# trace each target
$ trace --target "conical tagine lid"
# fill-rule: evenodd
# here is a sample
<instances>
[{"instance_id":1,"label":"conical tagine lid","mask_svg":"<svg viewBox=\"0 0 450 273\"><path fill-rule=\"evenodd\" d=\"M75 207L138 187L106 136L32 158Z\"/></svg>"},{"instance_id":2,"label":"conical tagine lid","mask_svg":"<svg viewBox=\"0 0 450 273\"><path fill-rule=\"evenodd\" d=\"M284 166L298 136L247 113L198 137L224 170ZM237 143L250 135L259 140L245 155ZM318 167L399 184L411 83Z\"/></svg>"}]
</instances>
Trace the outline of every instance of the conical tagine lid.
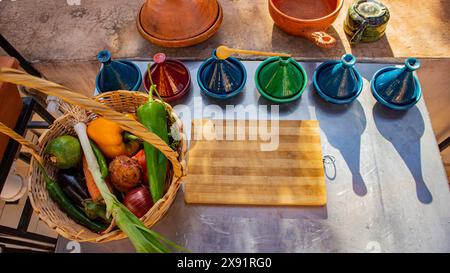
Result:
<instances>
[{"instance_id":1,"label":"conical tagine lid","mask_svg":"<svg viewBox=\"0 0 450 273\"><path fill-rule=\"evenodd\" d=\"M307 78L306 73L302 67L296 61L291 58L273 57L261 63L256 72L255 79L258 90L262 95L270 100L277 102L288 102L299 98L306 86Z\"/></svg>"},{"instance_id":2,"label":"conical tagine lid","mask_svg":"<svg viewBox=\"0 0 450 273\"><path fill-rule=\"evenodd\" d=\"M191 80L189 71L183 63L177 60L167 58L165 54L161 53L156 53L153 58L154 62L150 69L153 83L157 86L158 93L164 99L169 101L180 97L184 95L188 92L190 88L190 84ZM147 72L145 76L144 84L147 91L149 90L150 83Z\"/></svg>"},{"instance_id":3,"label":"conical tagine lid","mask_svg":"<svg viewBox=\"0 0 450 273\"><path fill-rule=\"evenodd\" d=\"M191 38L200 35L209 29L214 23L219 15L219 3L215 0L147 0L143 6L139 16L142 27L147 33L157 38L164 40L181 40Z\"/></svg>"},{"instance_id":4,"label":"conical tagine lid","mask_svg":"<svg viewBox=\"0 0 450 273\"><path fill-rule=\"evenodd\" d=\"M329 61L322 64L316 69L313 77L313 81L315 88L320 96L329 102L341 104L344 103L348 103L352 101L361 93L363 85L362 78L354 66L356 62L356 58L352 54L347 54L342 57L340 61Z\"/></svg>"},{"instance_id":5,"label":"conical tagine lid","mask_svg":"<svg viewBox=\"0 0 450 273\"><path fill-rule=\"evenodd\" d=\"M203 63L198 72L198 79L201 89L209 95L217 95L218 98L227 98L240 92L244 86L246 81L246 71L242 63L236 59L231 57L224 60L217 58L214 49L212 58Z\"/></svg>"},{"instance_id":6,"label":"conical tagine lid","mask_svg":"<svg viewBox=\"0 0 450 273\"><path fill-rule=\"evenodd\" d=\"M132 62L120 60L112 60L110 52L106 50L98 52L97 58L103 65L97 76L96 81L96 87L99 92L105 92L119 90L128 90L137 91L142 83L141 74L139 68L134 64Z\"/></svg>"},{"instance_id":7,"label":"conical tagine lid","mask_svg":"<svg viewBox=\"0 0 450 273\"><path fill-rule=\"evenodd\" d=\"M412 58L410 58L405 61L405 65L401 68L393 67L389 67L379 70L374 76L371 82L372 93L379 102L391 108L400 110L409 108L419 101L421 96L421 88L420 83L416 76L414 76L413 72L421 67L419 60Z\"/></svg>"}]
</instances>

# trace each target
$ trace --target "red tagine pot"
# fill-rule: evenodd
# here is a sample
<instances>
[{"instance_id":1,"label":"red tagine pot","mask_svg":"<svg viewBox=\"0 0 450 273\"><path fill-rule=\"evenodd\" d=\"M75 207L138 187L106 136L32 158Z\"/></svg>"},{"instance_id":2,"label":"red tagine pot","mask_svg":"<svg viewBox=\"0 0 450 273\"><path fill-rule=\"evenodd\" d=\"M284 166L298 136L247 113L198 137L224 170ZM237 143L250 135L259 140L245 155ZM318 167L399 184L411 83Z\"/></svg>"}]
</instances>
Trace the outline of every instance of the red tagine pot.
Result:
<instances>
[{"instance_id":1,"label":"red tagine pot","mask_svg":"<svg viewBox=\"0 0 450 273\"><path fill-rule=\"evenodd\" d=\"M150 68L153 83L157 86L157 90L159 94L165 101L169 102L181 98L189 92L191 84L191 79L189 69L181 62L175 59L167 58L164 53L157 53L154 57L154 62ZM144 75L144 86L147 92L149 92L150 86L148 71ZM153 93L154 98L158 96Z\"/></svg>"}]
</instances>

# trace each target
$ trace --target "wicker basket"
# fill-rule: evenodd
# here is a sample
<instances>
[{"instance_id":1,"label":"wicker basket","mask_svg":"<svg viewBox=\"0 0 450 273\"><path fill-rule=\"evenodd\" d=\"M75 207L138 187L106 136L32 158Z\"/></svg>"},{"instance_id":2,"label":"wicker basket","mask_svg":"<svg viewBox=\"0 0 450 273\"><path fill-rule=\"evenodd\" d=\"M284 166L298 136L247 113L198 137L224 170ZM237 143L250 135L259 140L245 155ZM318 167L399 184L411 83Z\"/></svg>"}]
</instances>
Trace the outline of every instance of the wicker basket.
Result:
<instances>
[{"instance_id":1,"label":"wicker basket","mask_svg":"<svg viewBox=\"0 0 450 273\"><path fill-rule=\"evenodd\" d=\"M182 177L186 175L186 166L185 157L187 150L187 142L183 130L183 124L175 113L170 105L166 105L174 121L173 125L181 137L178 151L172 151L170 147L157 136L146 129L141 124L126 117L119 112L135 112L139 106L145 103L148 99L147 95L139 92L121 91L107 92L92 99L71 91L64 87L29 75L16 70L0 68L0 81L9 82L29 87L46 94L55 96L70 104L75 105L88 111L88 119L96 115L101 115L116 122L125 130L129 131L148 142L161 151L169 160L173 169L172 176L167 180L166 193L140 220L149 228L161 219L168 210L175 198L181 183ZM52 126L40 137L37 147L30 144L26 146L36 149L37 155L33 157L30 167L29 197L34 210L45 223L59 234L67 239L82 242L106 242L126 238L125 234L119 229L102 235L97 234L78 224L66 215L49 197L42 174L38 167L37 160L43 160L46 169L50 176L54 176L56 170L51 164L47 164L48 160L42 151L48 142L61 135L76 135L72 125L77 121L75 115L66 114L56 120ZM24 144L24 140L19 140L10 134L13 138ZM0 131L4 131L0 126Z\"/></svg>"}]
</instances>

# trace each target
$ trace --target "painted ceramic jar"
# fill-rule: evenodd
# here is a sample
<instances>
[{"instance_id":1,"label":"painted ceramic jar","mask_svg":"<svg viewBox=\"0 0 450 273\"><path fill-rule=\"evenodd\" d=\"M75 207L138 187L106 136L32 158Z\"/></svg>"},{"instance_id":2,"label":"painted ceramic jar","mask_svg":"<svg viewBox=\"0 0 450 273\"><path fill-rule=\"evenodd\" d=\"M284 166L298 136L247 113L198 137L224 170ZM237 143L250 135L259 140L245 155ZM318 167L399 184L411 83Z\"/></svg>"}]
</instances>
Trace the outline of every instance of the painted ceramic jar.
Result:
<instances>
[{"instance_id":1,"label":"painted ceramic jar","mask_svg":"<svg viewBox=\"0 0 450 273\"><path fill-rule=\"evenodd\" d=\"M344 31L351 37L350 44L356 44L362 42L373 42L381 38L385 33L386 27L390 18L390 13L387 7L379 2L368 0L358 0L351 5L344 23Z\"/></svg>"}]
</instances>

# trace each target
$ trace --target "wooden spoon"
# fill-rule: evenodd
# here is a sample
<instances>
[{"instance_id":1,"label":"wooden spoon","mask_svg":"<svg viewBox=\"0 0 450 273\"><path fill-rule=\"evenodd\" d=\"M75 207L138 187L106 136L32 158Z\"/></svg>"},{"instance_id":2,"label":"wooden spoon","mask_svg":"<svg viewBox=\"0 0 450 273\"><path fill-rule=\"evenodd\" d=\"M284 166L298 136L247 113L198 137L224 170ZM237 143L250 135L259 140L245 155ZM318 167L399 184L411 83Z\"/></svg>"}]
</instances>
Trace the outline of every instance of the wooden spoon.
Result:
<instances>
[{"instance_id":1,"label":"wooden spoon","mask_svg":"<svg viewBox=\"0 0 450 273\"><path fill-rule=\"evenodd\" d=\"M233 54L257 55L266 56L274 56L287 57L291 57L291 54L280 53L270 52L265 52L248 50L236 49L231 48L221 45L223 46L219 46L216 50L216 55L219 59L223 60L228 58L229 57Z\"/></svg>"}]
</instances>

